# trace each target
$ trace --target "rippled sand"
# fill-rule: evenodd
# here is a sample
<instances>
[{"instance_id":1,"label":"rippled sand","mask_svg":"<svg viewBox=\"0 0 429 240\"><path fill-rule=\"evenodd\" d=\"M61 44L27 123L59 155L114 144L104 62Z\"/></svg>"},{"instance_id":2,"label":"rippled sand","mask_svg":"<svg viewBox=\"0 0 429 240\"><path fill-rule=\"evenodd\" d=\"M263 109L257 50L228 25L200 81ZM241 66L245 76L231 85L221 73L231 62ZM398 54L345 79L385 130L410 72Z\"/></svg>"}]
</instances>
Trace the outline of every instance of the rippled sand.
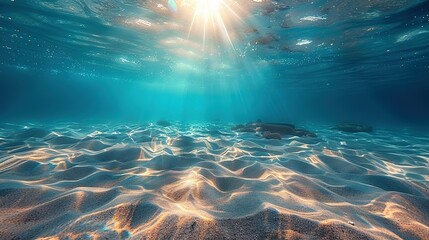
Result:
<instances>
[{"instance_id":1,"label":"rippled sand","mask_svg":"<svg viewBox=\"0 0 429 240\"><path fill-rule=\"evenodd\" d=\"M0 124L0 239L66 238L151 239L238 239L302 239L429 239L429 137L413 135L404 130L399 132L378 130L374 133L345 134L327 128L308 128L317 134L317 138L288 137L281 140L265 140L251 133L235 133L228 129L233 125L197 124L162 127L154 125L83 125L71 123L48 126Z\"/></svg>"}]
</instances>

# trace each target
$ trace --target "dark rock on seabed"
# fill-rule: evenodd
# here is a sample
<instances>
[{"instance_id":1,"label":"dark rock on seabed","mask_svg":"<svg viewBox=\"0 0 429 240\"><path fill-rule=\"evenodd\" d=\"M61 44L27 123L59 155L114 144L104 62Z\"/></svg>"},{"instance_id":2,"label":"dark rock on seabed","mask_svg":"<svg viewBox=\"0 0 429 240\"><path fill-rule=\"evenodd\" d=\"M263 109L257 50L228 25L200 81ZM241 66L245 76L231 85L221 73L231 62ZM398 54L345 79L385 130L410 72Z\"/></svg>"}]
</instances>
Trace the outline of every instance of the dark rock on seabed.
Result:
<instances>
[{"instance_id":1,"label":"dark rock on seabed","mask_svg":"<svg viewBox=\"0 0 429 240\"><path fill-rule=\"evenodd\" d=\"M171 123L165 120L160 120L155 123L160 126L167 127L173 125Z\"/></svg>"},{"instance_id":2,"label":"dark rock on seabed","mask_svg":"<svg viewBox=\"0 0 429 240\"><path fill-rule=\"evenodd\" d=\"M268 139L281 139L281 135L289 135L303 137L315 137L317 136L313 133L304 129L296 129L293 124L283 123L269 123L257 122L253 122L245 125L241 124L232 127L231 130L239 132L248 132L261 133L261 136Z\"/></svg>"},{"instance_id":3,"label":"dark rock on seabed","mask_svg":"<svg viewBox=\"0 0 429 240\"><path fill-rule=\"evenodd\" d=\"M281 140L282 138L280 134L278 133L272 133L268 131L265 131L263 135L264 138L269 139L276 139Z\"/></svg>"},{"instance_id":4,"label":"dark rock on seabed","mask_svg":"<svg viewBox=\"0 0 429 240\"><path fill-rule=\"evenodd\" d=\"M370 133L373 131L373 127L364 125L351 123L347 123L345 124L340 124L336 125L333 129L334 129L345 132L355 133L360 132L365 132Z\"/></svg>"}]
</instances>

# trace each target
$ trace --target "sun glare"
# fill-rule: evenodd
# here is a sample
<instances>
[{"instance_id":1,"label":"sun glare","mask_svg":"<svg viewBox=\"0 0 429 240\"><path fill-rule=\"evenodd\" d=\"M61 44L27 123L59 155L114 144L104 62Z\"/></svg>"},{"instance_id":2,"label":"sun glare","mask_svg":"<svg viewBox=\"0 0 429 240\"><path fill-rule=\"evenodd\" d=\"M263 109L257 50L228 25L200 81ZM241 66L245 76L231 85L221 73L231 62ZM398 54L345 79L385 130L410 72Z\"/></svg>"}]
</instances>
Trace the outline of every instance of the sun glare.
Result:
<instances>
[{"instance_id":1,"label":"sun glare","mask_svg":"<svg viewBox=\"0 0 429 240\"><path fill-rule=\"evenodd\" d=\"M196 15L197 14L198 14L209 18L214 16L215 15L219 14L220 9L222 4L222 0L195 0Z\"/></svg>"},{"instance_id":2,"label":"sun glare","mask_svg":"<svg viewBox=\"0 0 429 240\"><path fill-rule=\"evenodd\" d=\"M197 34L202 34L203 44L203 48L205 48L207 40L217 40L221 39L226 42L234 49L234 47L230 35L229 30L227 26L232 24L235 19L237 15L226 2L228 0L192 0L187 2L193 9L193 14L188 34L188 38L192 33Z\"/></svg>"}]
</instances>

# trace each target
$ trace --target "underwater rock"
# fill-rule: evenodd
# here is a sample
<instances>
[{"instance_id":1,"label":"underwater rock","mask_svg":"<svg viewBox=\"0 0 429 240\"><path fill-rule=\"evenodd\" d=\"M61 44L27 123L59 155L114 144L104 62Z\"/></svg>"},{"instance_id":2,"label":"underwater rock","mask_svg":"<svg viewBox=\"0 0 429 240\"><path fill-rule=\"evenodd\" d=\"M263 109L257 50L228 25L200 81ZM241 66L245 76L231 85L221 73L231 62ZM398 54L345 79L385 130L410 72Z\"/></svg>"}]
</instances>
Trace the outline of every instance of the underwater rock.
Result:
<instances>
[{"instance_id":1,"label":"underwater rock","mask_svg":"<svg viewBox=\"0 0 429 240\"><path fill-rule=\"evenodd\" d=\"M160 120L155 123L160 126L167 127L173 125L171 123L165 120Z\"/></svg>"},{"instance_id":2,"label":"underwater rock","mask_svg":"<svg viewBox=\"0 0 429 240\"><path fill-rule=\"evenodd\" d=\"M270 139L275 139L280 140L282 139L281 134L277 133L272 133L268 131L265 131L263 134L263 138Z\"/></svg>"},{"instance_id":3,"label":"underwater rock","mask_svg":"<svg viewBox=\"0 0 429 240\"><path fill-rule=\"evenodd\" d=\"M309 131L301 129L296 129L294 133L295 136L302 137L317 137L316 134L313 133Z\"/></svg>"},{"instance_id":4,"label":"underwater rock","mask_svg":"<svg viewBox=\"0 0 429 240\"><path fill-rule=\"evenodd\" d=\"M255 129L255 131L262 132L268 131L269 132L283 134L288 134L293 135L294 131L294 125L290 124L286 124L268 123L262 123L256 122L258 123L252 123L252 125Z\"/></svg>"},{"instance_id":5,"label":"underwater rock","mask_svg":"<svg viewBox=\"0 0 429 240\"><path fill-rule=\"evenodd\" d=\"M281 137L283 135L290 135L302 137L315 137L317 136L313 133L303 129L295 129L295 126L293 124L283 123L267 123L257 122L253 122L245 125L241 124L235 126L230 129L238 132L253 132L260 133L260 137L261 136L265 138L266 133L273 134L277 134ZM279 137L276 135L276 140Z\"/></svg>"},{"instance_id":6,"label":"underwater rock","mask_svg":"<svg viewBox=\"0 0 429 240\"><path fill-rule=\"evenodd\" d=\"M275 132L279 132L280 133L285 132L286 134L294 131L295 126L293 124L285 123L267 123L258 122L250 124L258 129L258 127L265 131Z\"/></svg>"},{"instance_id":7,"label":"underwater rock","mask_svg":"<svg viewBox=\"0 0 429 240\"><path fill-rule=\"evenodd\" d=\"M239 132L256 132L255 128L251 126L247 125L239 124L240 125L233 126L231 129L231 130Z\"/></svg>"},{"instance_id":8,"label":"underwater rock","mask_svg":"<svg viewBox=\"0 0 429 240\"><path fill-rule=\"evenodd\" d=\"M256 132L255 128L249 127L243 127L245 128L241 128L236 131L240 132Z\"/></svg>"},{"instance_id":9,"label":"underwater rock","mask_svg":"<svg viewBox=\"0 0 429 240\"><path fill-rule=\"evenodd\" d=\"M370 126L363 125L350 123L348 124L339 124L332 128L340 131L354 133L361 132L365 132L369 133L373 131L373 128Z\"/></svg>"}]
</instances>

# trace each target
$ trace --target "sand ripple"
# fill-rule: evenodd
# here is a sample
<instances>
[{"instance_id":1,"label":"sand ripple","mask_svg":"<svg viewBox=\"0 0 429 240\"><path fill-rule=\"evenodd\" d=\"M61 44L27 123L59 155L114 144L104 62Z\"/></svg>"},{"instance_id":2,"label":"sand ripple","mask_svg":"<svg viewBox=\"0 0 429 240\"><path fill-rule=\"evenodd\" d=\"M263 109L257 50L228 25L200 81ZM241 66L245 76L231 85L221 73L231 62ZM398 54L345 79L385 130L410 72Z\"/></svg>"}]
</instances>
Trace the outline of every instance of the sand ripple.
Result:
<instances>
[{"instance_id":1,"label":"sand ripple","mask_svg":"<svg viewBox=\"0 0 429 240\"><path fill-rule=\"evenodd\" d=\"M88 238L105 237L113 239L124 238L142 239L223 238L263 239L267 238L418 239L429 239L429 137L414 135L404 130L396 131L379 130L374 133L344 134L325 127L310 129L317 133L317 138L288 137L282 140L265 140L251 133L236 133L229 130L230 125L204 124L180 125L161 127L151 124L129 125L85 125L74 123L50 125L22 125L0 124L0 238L28 239L50 237Z\"/></svg>"}]
</instances>

